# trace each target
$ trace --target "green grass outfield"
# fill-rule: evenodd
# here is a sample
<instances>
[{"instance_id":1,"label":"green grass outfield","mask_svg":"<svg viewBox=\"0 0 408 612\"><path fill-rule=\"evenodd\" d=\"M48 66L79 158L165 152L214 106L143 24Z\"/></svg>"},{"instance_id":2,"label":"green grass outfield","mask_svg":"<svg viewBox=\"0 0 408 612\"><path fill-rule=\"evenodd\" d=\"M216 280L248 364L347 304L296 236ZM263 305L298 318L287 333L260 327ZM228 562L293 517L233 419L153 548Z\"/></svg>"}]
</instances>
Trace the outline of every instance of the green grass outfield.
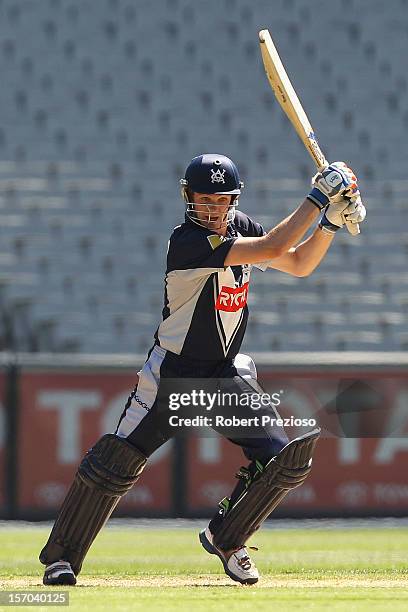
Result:
<instances>
[{"instance_id":1,"label":"green grass outfield","mask_svg":"<svg viewBox=\"0 0 408 612\"><path fill-rule=\"evenodd\" d=\"M115 526L104 530L89 553L76 587L70 589L70 607L65 609L82 611L117 610L201 610L295 610L408 610L408 528L382 528L380 522L378 528L356 529L267 529L256 535L251 543L260 548L253 555L262 574L260 582L253 587L237 585L224 575L219 559L208 554L199 546L196 529L135 529ZM49 529L27 526L20 528L1 526L0 531L0 590L42 589L42 567L37 560L38 553L48 534ZM49 606L36 609L56 610Z\"/></svg>"}]
</instances>

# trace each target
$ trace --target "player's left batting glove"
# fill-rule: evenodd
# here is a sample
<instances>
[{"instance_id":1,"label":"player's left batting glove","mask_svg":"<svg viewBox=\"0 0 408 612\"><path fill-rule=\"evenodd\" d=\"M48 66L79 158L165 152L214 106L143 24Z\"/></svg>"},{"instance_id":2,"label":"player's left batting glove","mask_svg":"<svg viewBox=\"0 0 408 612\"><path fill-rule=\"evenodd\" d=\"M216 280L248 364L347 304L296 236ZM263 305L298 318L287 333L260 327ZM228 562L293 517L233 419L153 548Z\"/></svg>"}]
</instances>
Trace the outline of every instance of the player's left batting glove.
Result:
<instances>
[{"instance_id":1,"label":"player's left batting glove","mask_svg":"<svg viewBox=\"0 0 408 612\"><path fill-rule=\"evenodd\" d=\"M337 230L342 228L346 221L348 223L362 223L366 216L366 209L361 200L361 198L358 194L357 198L350 199L346 197L342 197L338 202L333 202L328 205L319 223L319 227L325 232L333 235Z\"/></svg>"},{"instance_id":2,"label":"player's left batting glove","mask_svg":"<svg viewBox=\"0 0 408 612\"><path fill-rule=\"evenodd\" d=\"M345 195L356 198L359 194L357 182L357 179L352 170L343 162L334 162L322 171L316 174L312 180L312 189L307 198L312 201L321 211L330 203L338 201Z\"/></svg>"}]
</instances>

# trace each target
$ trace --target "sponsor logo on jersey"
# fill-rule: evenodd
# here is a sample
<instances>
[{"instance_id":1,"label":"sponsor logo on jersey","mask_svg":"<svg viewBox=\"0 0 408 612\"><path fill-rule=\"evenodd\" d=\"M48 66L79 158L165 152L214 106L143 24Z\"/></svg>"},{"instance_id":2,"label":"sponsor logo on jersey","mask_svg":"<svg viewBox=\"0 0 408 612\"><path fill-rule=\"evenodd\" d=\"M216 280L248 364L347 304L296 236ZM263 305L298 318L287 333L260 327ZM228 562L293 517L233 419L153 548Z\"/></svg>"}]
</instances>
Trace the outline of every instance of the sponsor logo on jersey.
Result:
<instances>
[{"instance_id":1,"label":"sponsor logo on jersey","mask_svg":"<svg viewBox=\"0 0 408 612\"><path fill-rule=\"evenodd\" d=\"M213 235L211 235L207 237L208 240L213 250L215 250L223 241L223 237L217 234Z\"/></svg>"},{"instance_id":2,"label":"sponsor logo on jersey","mask_svg":"<svg viewBox=\"0 0 408 612\"><path fill-rule=\"evenodd\" d=\"M223 286L218 296L215 306L215 309L230 312L235 312L241 309L246 305L248 292L249 281L240 287L233 288L231 287Z\"/></svg>"}]
</instances>

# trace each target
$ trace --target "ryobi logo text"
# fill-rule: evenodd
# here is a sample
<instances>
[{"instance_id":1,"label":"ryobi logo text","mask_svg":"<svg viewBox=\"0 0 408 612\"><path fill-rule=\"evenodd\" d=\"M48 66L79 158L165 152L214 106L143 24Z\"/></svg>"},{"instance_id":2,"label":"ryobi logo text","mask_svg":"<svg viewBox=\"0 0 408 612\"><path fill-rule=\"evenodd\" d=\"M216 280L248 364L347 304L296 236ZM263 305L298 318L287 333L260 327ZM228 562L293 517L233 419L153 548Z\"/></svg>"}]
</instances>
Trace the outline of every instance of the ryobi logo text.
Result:
<instances>
[{"instance_id":1,"label":"ryobi logo text","mask_svg":"<svg viewBox=\"0 0 408 612\"><path fill-rule=\"evenodd\" d=\"M249 282L247 282L241 287L234 288L223 286L218 296L215 306L216 309L229 312L235 312L241 309L246 305L248 292Z\"/></svg>"}]
</instances>

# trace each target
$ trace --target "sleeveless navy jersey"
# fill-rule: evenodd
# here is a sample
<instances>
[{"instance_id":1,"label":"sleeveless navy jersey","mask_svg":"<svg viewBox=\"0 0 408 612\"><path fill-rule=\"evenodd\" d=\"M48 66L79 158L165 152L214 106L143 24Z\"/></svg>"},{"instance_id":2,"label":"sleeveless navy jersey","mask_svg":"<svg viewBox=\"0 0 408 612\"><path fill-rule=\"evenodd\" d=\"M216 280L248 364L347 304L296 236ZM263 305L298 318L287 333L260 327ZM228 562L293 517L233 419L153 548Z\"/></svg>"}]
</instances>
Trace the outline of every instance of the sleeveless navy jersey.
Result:
<instances>
[{"instance_id":1,"label":"sleeveless navy jersey","mask_svg":"<svg viewBox=\"0 0 408 612\"><path fill-rule=\"evenodd\" d=\"M169 241L165 282L163 320L155 334L155 340L162 348L178 355L203 360L218 360L233 359L239 351L246 329L248 314L247 300L252 264L224 267L224 262L229 250L238 236L248 237L259 237L265 234L261 225L253 221L243 213L237 210L234 222L228 225L227 234L223 237L188 220L174 229ZM263 271L268 264L256 264Z\"/></svg>"}]
</instances>

